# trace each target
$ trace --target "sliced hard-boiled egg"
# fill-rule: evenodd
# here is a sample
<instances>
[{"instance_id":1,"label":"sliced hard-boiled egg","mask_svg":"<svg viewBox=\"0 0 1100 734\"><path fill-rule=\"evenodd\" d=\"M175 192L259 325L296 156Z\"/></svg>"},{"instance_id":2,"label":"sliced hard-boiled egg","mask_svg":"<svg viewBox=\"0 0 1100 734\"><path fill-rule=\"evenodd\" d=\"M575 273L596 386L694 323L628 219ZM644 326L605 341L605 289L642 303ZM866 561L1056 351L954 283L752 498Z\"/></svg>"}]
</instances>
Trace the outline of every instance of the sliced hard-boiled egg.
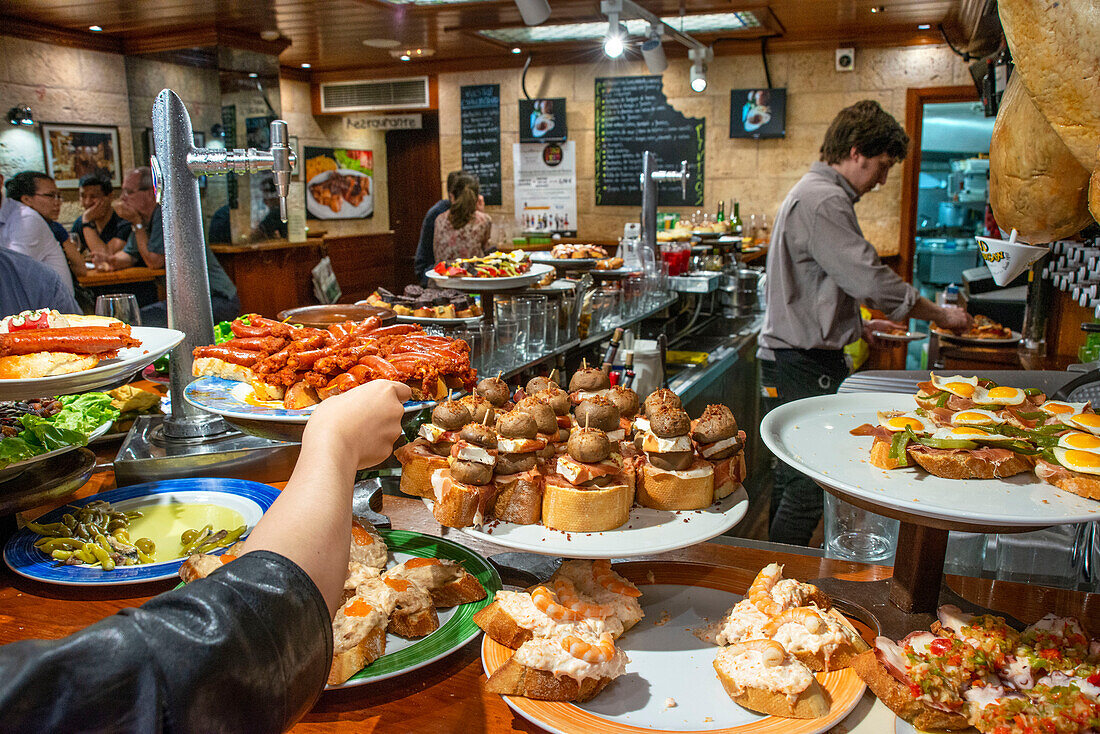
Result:
<instances>
[{"instance_id":1,"label":"sliced hard-boiled egg","mask_svg":"<svg viewBox=\"0 0 1100 734\"><path fill-rule=\"evenodd\" d=\"M988 425L1000 423L1004 422L1004 420L991 411L977 408L957 412L952 415L950 420L951 424L957 426Z\"/></svg>"},{"instance_id":2,"label":"sliced hard-boiled egg","mask_svg":"<svg viewBox=\"0 0 1100 734\"><path fill-rule=\"evenodd\" d=\"M988 433L978 428L969 426L951 426L937 429L930 437L934 439L955 440L966 440L988 442L1012 441L1016 439L1010 437L997 434Z\"/></svg>"},{"instance_id":3,"label":"sliced hard-boiled egg","mask_svg":"<svg viewBox=\"0 0 1100 734\"><path fill-rule=\"evenodd\" d=\"M931 380L933 384L938 390L946 391L963 398L973 399L976 393L980 390L977 377L964 377L958 376L940 377L931 372Z\"/></svg>"},{"instance_id":4,"label":"sliced hard-boiled egg","mask_svg":"<svg viewBox=\"0 0 1100 734\"><path fill-rule=\"evenodd\" d=\"M1056 458L1061 465L1073 471L1091 474L1100 474L1100 454L1080 450L1055 447L1054 452Z\"/></svg>"},{"instance_id":5,"label":"sliced hard-boiled egg","mask_svg":"<svg viewBox=\"0 0 1100 734\"><path fill-rule=\"evenodd\" d=\"M1089 409L1090 402L1079 403L1075 402L1055 401L1048 401L1039 406L1039 410L1058 416L1067 416L1073 414L1082 413Z\"/></svg>"},{"instance_id":6,"label":"sliced hard-boiled egg","mask_svg":"<svg viewBox=\"0 0 1100 734\"><path fill-rule=\"evenodd\" d=\"M1018 388L1002 386L987 389L983 402L1009 406L1020 405L1026 400L1026 394L1024 390Z\"/></svg>"},{"instance_id":7,"label":"sliced hard-boiled egg","mask_svg":"<svg viewBox=\"0 0 1100 734\"><path fill-rule=\"evenodd\" d=\"M1087 433L1071 431L1059 437L1058 446L1064 448L1095 453L1100 453L1100 437Z\"/></svg>"},{"instance_id":8,"label":"sliced hard-boiled egg","mask_svg":"<svg viewBox=\"0 0 1100 734\"><path fill-rule=\"evenodd\" d=\"M1062 418L1062 422L1090 433L1100 435L1100 415L1093 413L1081 413Z\"/></svg>"},{"instance_id":9,"label":"sliced hard-boiled egg","mask_svg":"<svg viewBox=\"0 0 1100 734\"><path fill-rule=\"evenodd\" d=\"M883 427L892 432L899 432L909 428L915 433L920 435L929 434L936 430L936 426L929 421L914 413L908 413L901 415L891 415L879 412L879 424Z\"/></svg>"}]
</instances>

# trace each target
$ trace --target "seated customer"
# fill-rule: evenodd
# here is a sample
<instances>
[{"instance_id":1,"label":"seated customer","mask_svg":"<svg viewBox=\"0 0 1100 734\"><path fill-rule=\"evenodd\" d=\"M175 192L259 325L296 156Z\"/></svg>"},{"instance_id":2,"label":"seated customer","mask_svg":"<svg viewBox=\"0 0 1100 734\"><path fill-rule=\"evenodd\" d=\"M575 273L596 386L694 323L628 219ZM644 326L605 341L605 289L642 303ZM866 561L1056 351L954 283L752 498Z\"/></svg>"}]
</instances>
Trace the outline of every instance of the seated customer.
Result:
<instances>
[{"instance_id":1,"label":"seated customer","mask_svg":"<svg viewBox=\"0 0 1100 734\"><path fill-rule=\"evenodd\" d=\"M49 185L41 184L39 195L24 198L24 203L38 213L47 223L56 241L61 247L73 276L78 276L86 271L85 260L69 233L57 220L60 215L62 197L53 179L47 178L52 186L52 192Z\"/></svg>"},{"instance_id":2,"label":"seated customer","mask_svg":"<svg viewBox=\"0 0 1100 734\"><path fill-rule=\"evenodd\" d=\"M74 298L72 291L62 282L57 274L47 266L23 254L0 248L0 317L17 314L25 310L52 309L68 314L80 314L81 310Z\"/></svg>"},{"instance_id":3,"label":"seated customer","mask_svg":"<svg viewBox=\"0 0 1100 734\"><path fill-rule=\"evenodd\" d=\"M159 595L138 608L129 608L60 640L24 640L0 647L0 730L16 732L127 731L141 732L276 732L286 730L308 711L323 689L332 659L333 643L331 620L341 603L351 544L353 486L357 470L383 462L401 432L402 402L412 394L405 384L376 380L318 404L305 430L300 460L285 488L250 533L243 553L205 578Z\"/></svg>"},{"instance_id":4,"label":"seated customer","mask_svg":"<svg viewBox=\"0 0 1100 734\"><path fill-rule=\"evenodd\" d=\"M73 281L65 254L51 230L47 219L32 204L43 206L48 201L59 206L61 196L53 179L43 173L34 171L22 171L6 182L5 189L6 194L0 207L0 247L22 253L46 265L58 275L65 286L71 293Z\"/></svg>"},{"instance_id":5,"label":"seated customer","mask_svg":"<svg viewBox=\"0 0 1100 734\"><path fill-rule=\"evenodd\" d=\"M97 267L109 270L138 266L160 269L165 267L163 225L161 207L156 200L152 185L152 175L148 166L129 171L125 176L120 198L113 203L114 210L132 225L131 235L123 250L107 257L95 256ZM234 319L239 314L240 306L236 289L211 250L207 246L206 259L214 322ZM144 326L167 326L167 308L165 302L157 302L141 308L142 322Z\"/></svg>"},{"instance_id":6,"label":"seated customer","mask_svg":"<svg viewBox=\"0 0 1100 734\"><path fill-rule=\"evenodd\" d=\"M447 213L436 218L433 248L436 263L447 260L480 256L488 253L491 228L491 217L478 209L481 201L477 177L462 172L455 179L448 193L451 205Z\"/></svg>"},{"instance_id":7,"label":"seated customer","mask_svg":"<svg viewBox=\"0 0 1100 734\"><path fill-rule=\"evenodd\" d=\"M82 254L90 255L97 254L108 256L122 250L131 234L131 225L112 209L113 189L110 179L89 175L80 180L80 202L83 214L76 219L70 230L79 243Z\"/></svg>"}]
</instances>

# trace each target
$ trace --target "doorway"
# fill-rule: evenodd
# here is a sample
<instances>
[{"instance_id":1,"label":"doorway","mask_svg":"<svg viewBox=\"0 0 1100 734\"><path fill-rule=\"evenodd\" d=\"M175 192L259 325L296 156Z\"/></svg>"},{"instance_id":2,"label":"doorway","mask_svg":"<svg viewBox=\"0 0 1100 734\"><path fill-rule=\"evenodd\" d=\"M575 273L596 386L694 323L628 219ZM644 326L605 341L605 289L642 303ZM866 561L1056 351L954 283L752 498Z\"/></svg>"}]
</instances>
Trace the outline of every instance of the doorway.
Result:
<instances>
[{"instance_id":1,"label":"doorway","mask_svg":"<svg viewBox=\"0 0 1100 734\"><path fill-rule=\"evenodd\" d=\"M390 229L394 232L394 282L398 287L415 282L414 260L423 219L427 212L441 197L440 157L438 116L434 113L424 113L420 130L398 130L386 132L388 205Z\"/></svg>"}]
</instances>

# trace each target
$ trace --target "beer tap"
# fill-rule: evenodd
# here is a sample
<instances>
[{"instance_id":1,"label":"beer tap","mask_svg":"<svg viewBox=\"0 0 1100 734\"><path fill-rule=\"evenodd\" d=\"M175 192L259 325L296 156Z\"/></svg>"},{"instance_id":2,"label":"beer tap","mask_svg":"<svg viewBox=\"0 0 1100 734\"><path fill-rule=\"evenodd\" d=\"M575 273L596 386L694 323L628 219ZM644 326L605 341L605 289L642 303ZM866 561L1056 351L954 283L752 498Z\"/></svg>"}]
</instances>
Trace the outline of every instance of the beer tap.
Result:
<instances>
[{"instance_id":1,"label":"beer tap","mask_svg":"<svg viewBox=\"0 0 1100 734\"><path fill-rule=\"evenodd\" d=\"M686 201L688 188L688 181L691 175L687 169L687 160L681 161L680 171L655 170L657 162L655 154L646 150L643 154L643 164L641 178L642 197L641 236L643 247L651 252L653 257L657 259L656 230L656 213L659 182L679 180L681 184L682 196Z\"/></svg>"}]
</instances>

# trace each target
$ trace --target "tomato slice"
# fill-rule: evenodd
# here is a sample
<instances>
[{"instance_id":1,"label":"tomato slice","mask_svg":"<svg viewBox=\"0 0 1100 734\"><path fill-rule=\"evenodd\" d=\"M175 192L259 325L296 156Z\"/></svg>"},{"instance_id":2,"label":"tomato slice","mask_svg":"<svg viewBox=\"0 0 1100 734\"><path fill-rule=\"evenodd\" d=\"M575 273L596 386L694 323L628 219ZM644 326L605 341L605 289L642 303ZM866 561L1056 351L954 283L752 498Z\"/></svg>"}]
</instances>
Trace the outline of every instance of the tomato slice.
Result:
<instances>
[{"instance_id":1,"label":"tomato slice","mask_svg":"<svg viewBox=\"0 0 1100 734\"><path fill-rule=\"evenodd\" d=\"M951 649L951 641L945 638L937 638L930 643L929 648L933 655L941 656Z\"/></svg>"}]
</instances>

